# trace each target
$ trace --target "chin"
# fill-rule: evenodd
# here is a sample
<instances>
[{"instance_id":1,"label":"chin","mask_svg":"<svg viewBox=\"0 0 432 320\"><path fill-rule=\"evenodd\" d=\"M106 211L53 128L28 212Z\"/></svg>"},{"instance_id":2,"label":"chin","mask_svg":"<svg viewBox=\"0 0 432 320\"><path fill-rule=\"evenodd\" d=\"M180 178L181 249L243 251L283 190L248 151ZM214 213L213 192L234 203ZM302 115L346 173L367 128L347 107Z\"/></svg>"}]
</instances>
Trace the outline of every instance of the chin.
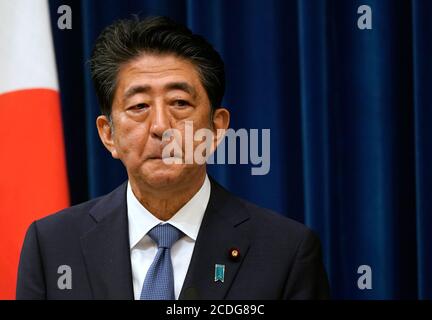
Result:
<instances>
[{"instance_id":1,"label":"chin","mask_svg":"<svg viewBox=\"0 0 432 320\"><path fill-rule=\"evenodd\" d=\"M181 181L185 179L184 174L185 174L184 169L182 165L166 165L161 168L154 168L151 170L145 170L145 172L142 172L142 178L146 183L155 188L161 188L168 187L171 185L181 183Z\"/></svg>"}]
</instances>

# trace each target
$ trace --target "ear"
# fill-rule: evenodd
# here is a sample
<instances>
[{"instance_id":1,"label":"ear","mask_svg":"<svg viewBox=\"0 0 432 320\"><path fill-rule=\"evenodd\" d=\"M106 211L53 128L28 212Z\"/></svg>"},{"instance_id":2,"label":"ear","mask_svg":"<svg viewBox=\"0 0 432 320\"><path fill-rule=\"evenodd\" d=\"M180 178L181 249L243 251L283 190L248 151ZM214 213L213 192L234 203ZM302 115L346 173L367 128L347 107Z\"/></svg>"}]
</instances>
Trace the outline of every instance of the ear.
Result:
<instances>
[{"instance_id":1,"label":"ear","mask_svg":"<svg viewBox=\"0 0 432 320\"><path fill-rule=\"evenodd\" d=\"M113 130L108 119L105 115L100 115L102 116L98 116L96 120L96 124L99 136L102 142L111 154L113 158L118 159L118 155L113 138Z\"/></svg>"},{"instance_id":2,"label":"ear","mask_svg":"<svg viewBox=\"0 0 432 320\"><path fill-rule=\"evenodd\" d=\"M215 110L213 116L213 128L215 135L215 141L214 141L216 149L218 145L219 145L223 138L226 130L228 129L230 121L230 115L229 111L225 108L224 107L220 107Z\"/></svg>"}]
</instances>

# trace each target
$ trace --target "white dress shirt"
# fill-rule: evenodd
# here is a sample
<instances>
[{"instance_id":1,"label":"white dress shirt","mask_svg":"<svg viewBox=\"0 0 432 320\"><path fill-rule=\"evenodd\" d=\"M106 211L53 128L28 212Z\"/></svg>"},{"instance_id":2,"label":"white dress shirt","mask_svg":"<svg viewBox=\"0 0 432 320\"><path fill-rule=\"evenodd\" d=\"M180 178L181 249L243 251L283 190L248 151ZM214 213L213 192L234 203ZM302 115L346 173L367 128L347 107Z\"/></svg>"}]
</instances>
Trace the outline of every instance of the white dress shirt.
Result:
<instances>
[{"instance_id":1,"label":"white dress shirt","mask_svg":"<svg viewBox=\"0 0 432 320\"><path fill-rule=\"evenodd\" d=\"M183 232L184 236L173 245L171 249L171 255L174 272L174 286L175 300L179 297L186 275L192 255L199 229L209 200L211 188L210 182L206 174L204 183L198 192L169 220L165 222L157 218L146 209L138 200L135 196L132 190L129 181L127 187L127 207L129 227L129 236L134 296L139 301L144 279L156 255L158 249L156 243L146 234L155 226L162 223L168 223L174 226Z\"/></svg>"}]
</instances>

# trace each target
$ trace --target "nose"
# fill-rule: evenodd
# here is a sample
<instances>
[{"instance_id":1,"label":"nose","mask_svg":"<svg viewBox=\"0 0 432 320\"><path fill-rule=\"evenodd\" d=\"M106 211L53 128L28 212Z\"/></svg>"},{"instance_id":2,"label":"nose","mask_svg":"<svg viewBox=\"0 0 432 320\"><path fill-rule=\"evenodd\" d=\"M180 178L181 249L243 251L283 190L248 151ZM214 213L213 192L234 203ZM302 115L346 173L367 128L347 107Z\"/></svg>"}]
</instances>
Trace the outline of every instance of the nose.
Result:
<instances>
[{"instance_id":1,"label":"nose","mask_svg":"<svg viewBox=\"0 0 432 320\"><path fill-rule=\"evenodd\" d=\"M156 105L155 106L152 111L152 118L151 122L150 131L151 136L155 138L162 139L163 134L166 130L170 129L170 122L168 112L166 107L162 104L160 103Z\"/></svg>"}]
</instances>

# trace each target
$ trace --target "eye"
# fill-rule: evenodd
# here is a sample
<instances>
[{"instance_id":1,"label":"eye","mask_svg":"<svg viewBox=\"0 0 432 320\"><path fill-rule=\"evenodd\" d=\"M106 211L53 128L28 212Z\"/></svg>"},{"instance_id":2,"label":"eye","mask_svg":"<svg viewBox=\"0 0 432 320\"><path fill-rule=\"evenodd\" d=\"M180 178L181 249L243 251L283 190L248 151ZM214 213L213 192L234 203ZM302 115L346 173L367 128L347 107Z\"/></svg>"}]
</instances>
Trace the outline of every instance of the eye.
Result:
<instances>
[{"instance_id":1,"label":"eye","mask_svg":"<svg viewBox=\"0 0 432 320\"><path fill-rule=\"evenodd\" d=\"M128 109L135 110L141 110L145 109L149 107L149 105L145 103L140 103L138 104L133 106Z\"/></svg>"},{"instance_id":2,"label":"eye","mask_svg":"<svg viewBox=\"0 0 432 320\"><path fill-rule=\"evenodd\" d=\"M188 101L180 99L176 99L178 100L175 100L173 104L178 107L183 107L190 106L190 103Z\"/></svg>"}]
</instances>

